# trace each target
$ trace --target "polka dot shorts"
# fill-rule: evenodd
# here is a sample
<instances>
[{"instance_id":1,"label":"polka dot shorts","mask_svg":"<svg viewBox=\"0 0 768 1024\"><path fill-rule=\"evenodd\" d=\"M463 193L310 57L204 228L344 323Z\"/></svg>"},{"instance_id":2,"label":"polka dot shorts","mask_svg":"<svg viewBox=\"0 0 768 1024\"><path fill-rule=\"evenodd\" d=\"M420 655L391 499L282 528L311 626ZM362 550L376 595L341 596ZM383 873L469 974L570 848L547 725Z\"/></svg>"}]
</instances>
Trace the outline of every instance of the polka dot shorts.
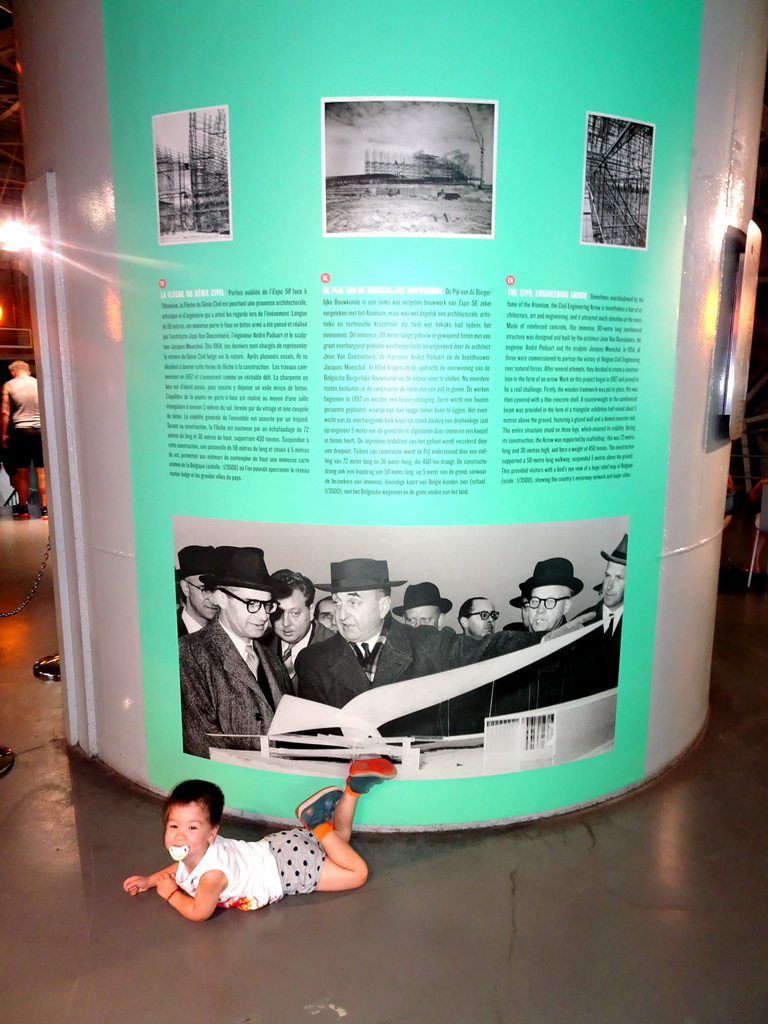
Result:
<instances>
[{"instance_id":1,"label":"polka dot shorts","mask_svg":"<svg viewBox=\"0 0 768 1024\"><path fill-rule=\"evenodd\" d=\"M317 885L325 858L325 851L312 833L298 828L272 834L267 837L270 851L277 861L284 895L300 894L313 892Z\"/></svg>"}]
</instances>

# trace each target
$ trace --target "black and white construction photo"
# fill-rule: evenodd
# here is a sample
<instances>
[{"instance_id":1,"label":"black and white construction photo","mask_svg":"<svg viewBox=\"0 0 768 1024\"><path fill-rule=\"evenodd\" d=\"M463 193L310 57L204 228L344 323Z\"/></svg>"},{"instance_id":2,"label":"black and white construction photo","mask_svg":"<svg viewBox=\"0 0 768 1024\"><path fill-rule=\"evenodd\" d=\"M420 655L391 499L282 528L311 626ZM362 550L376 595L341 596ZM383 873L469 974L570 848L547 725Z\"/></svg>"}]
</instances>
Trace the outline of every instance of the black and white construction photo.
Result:
<instances>
[{"instance_id":1,"label":"black and white construction photo","mask_svg":"<svg viewBox=\"0 0 768 1024\"><path fill-rule=\"evenodd\" d=\"M581 243L645 249L647 244L653 158L654 128L652 124L589 112L587 116L581 230Z\"/></svg>"},{"instance_id":2,"label":"black and white construction photo","mask_svg":"<svg viewBox=\"0 0 768 1024\"><path fill-rule=\"evenodd\" d=\"M152 117L157 193L159 244L172 244L232 240L228 106L217 106L157 115Z\"/></svg>"},{"instance_id":3,"label":"black and white construction photo","mask_svg":"<svg viewBox=\"0 0 768 1024\"><path fill-rule=\"evenodd\" d=\"M173 520L175 585L183 750L196 756L266 770L325 775L343 771L351 752L392 756L402 778L427 779L488 775L546 767L611 751L614 742L628 545L627 516L569 522L461 527L380 527L277 524L176 516Z\"/></svg>"},{"instance_id":4,"label":"black and white construction photo","mask_svg":"<svg viewBox=\"0 0 768 1024\"><path fill-rule=\"evenodd\" d=\"M324 235L493 237L496 136L496 103L472 100L426 99L347 98L322 100L323 154Z\"/></svg>"}]
</instances>

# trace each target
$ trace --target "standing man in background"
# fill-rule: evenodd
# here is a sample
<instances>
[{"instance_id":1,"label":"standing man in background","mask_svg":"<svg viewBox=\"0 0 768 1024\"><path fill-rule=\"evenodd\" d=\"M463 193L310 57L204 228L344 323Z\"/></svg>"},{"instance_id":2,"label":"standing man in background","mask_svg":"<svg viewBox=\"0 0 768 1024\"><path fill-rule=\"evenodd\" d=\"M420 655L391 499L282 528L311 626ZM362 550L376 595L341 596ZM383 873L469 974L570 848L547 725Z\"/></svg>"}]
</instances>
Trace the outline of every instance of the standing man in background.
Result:
<instances>
[{"instance_id":1,"label":"standing man in background","mask_svg":"<svg viewBox=\"0 0 768 1024\"><path fill-rule=\"evenodd\" d=\"M331 632L335 633L338 629L336 622L335 610L333 604L332 598L328 596L316 602L314 612L314 619L323 625Z\"/></svg>"},{"instance_id":2,"label":"standing man in background","mask_svg":"<svg viewBox=\"0 0 768 1024\"><path fill-rule=\"evenodd\" d=\"M12 484L18 493L19 503L13 514L15 519L26 520L30 518L28 503L30 480L29 464L34 464L37 476L42 519L48 518L45 476L39 409L37 380L31 374L30 367L26 362L18 360L11 363L8 368L13 378L3 385L0 409L0 432L2 436L3 462Z\"/></svg>"},{"instance_id":3,"label":"standing man in background","mask_svg":"<svg viewBox=\"0 0 768 1024\"><path fill-rule=\"evenodd\" d=\"M595 657L595 663L592 670L595 678L595 684L593 692L616 687L618 683L620 660L624 596L626 577L628 535L625 534L612 553L601 551L601 556L606 562L601 591L601 599L591 610L602 622L602 630L596 630L592 638L592 645Z\"/></svg>"},{"instance_id":4,"label":"standing man in background","mask_svg":"<svg viewBox=\"0 0 768 1024\"><path fill-rule=\"evenodd\" d=\"M392 609L394 614L404 619L406 625L412 628L416 628L421 625L429 625L441 630L443 626L445 614L453 608L452 602L445 598L441 597L439 589L435 584L427 581L416 585L411 585L406 588L403 604Z\"/></svg>"},{"instance_id":5,"label":"standing man in background","mask_svg":"<svg viewBox=\"0 0 768 1024\"><path fill-rule=\"evenodd\" d=\"M464 634L476 640L482 640L495 632L495 622L500 617L492 602L484 597L473 597L466 600L459 609L458 620Z\"/></svg>"},{"instance_id":6,"label":"standing man in background","mask_svg":"<svg viewBox=\"0 0 768 1024\"><path fill-rule=\"evenodd\" d=\"M179 567L176 571L176 579L183 603L181 608L177 610L177 634L179 638L198 631L218 615L218 607L212 599L212 592L201 584L200 576L216 572L216 561L215 550L213 546L190 545L183 548L178 552Z\"/></svg>"}]
</instances>

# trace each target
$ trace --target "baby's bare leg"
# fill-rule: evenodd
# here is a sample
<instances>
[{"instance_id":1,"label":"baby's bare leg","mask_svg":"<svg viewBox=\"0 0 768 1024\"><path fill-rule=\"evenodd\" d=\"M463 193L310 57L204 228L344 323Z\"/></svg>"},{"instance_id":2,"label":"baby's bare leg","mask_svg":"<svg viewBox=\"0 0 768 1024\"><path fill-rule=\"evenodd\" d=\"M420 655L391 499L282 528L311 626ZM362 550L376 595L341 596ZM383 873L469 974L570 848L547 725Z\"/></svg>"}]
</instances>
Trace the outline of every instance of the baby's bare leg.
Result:
<instances>
[{"instance_id":1,"label":"baby's bare leg","mask_svg":"<svg viewBox=\"0 0 768 1024\"><path fill-rule=\"evenodd\" d=\"M361 856L349 846L357 803L360 795L368 792L374 786L397 775L395 766L387 759L381 758L360 759L352 763L343 794L335 787L327 787L297 807L297 816L322 845L326 855L317 887L317 891L340 891L360 887L365 883L368 873L367 865Z\"/></svg>"},{"instance_id":2,"label":"baby's bare leg","mask_svg":"<svg viewBox=\"0 0 768 1024\"><path fill-rule=\"evenodd\" d=\"M310 798L297 808L297 815L321 845L326 853L317 887L318 891L341 891L360 887L366 882L368 872L366 862L349 844L354 816L359 795L351 791L342 792L337 788L329 787Z\"/></svg>"},{"instance_id":3,"label":"baby's bare leg","mask_svg":"<svg viewBox=\"0 0 768 1024\"><path fill-rule=\"evenodd\" d=\"M349 844L353 819L358 797L352 794L345 793L336 808L333 828L328 830L319 840L326 855L317 887L317 891L339 891L361 887L367 879L368 871L365 861Z\"/></svg>"},{"instance_id":4,"label":"baby's bare leg","mask_svg":"<svg viewBox=\"0 0 768 1024\"><path fill-rule=\"evenodd\" d=\"M347 789L340 799L335 809L333 821L333 828L336 833L348 843L351 839L352 828L354 817L356 811L359 794L354 794Z\"/></svg>"}]
</instances>

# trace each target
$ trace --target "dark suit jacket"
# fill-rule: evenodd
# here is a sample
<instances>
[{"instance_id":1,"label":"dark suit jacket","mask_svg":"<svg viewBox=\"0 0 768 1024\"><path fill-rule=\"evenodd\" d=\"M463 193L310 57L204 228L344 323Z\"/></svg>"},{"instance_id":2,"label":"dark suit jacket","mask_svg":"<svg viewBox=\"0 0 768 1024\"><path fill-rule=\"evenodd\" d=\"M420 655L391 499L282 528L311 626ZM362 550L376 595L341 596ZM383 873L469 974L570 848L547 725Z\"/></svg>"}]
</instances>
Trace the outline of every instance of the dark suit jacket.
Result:
<instances>
[{"instance_id":1,"label":"dark suit jacket","mask_svg":"<svg viewBox=\"0 0 768 1024\"><path fill-rule=\"evenodd\" d=\"M308 646L319 643L332 638L335 635L334 631L329 629L317 620L312 622L310 629L310 637ZM281 641L275 632L272 631L258 641L261 645L272 653L276 658L282 662Z\"/></svg>"},{"instance_id":2,"label":"dark suit jacket","mask_svg":"<svg viewBox=\"0 0 768 1024\"><path fill-rule=\"evenodd\" d=\"M539 660L532 665L498 679L451 701L451 734L483 732L485 717L511 714L561 702L567 698L562 696L569 663L565 650ZM527 631L521 622L519 630L516 623L504 627L505 632L517 633ZM561 617L554 628L558 628L566 623L565 617Z\"/></svg>"},{"instance_id":3,"label":"dark suit jacket","mask_svg":"<svg viewBox=\"0 0 768 1024\"><path fill-rule=\"evenodd\" d=\"M217 620L196 632L182 637L179 643L183 741L185 752L209 758L209 747L240 749L259 749L258 735L266 733L273 716L273 710L265 696L260 681L269 690L275 707L283 694L291 692L291 685L281 661L268 650L261 648L261 663L258 682ZM238 734L259 734L249 738L208 736L209 733Z\"/></svg>"},{"instance_id":4,"label":"dark suit jacket","mask_svg":"<svg viewBox=\"0 0 768 1024\"><path fill-rule=\"evenodd\" d=\"M618 686L623 614L612 636L608 636L601 628L594 631L585 641L585 649L591 660L587 670L592 675L592 683L589 693L581 693L580 696L585 696ZM598 620L602 622L603 602L599 601L596 605L586 610L594 612Z\"/></svg>"},{"instance_id":5,"label":"dark suit jacket","mask_svg":"<svg viewBox=\"0 0 768 1024\"><path fill-rule=\"evenodd\" d=\"M325 642L307 648L297 656L298 696L340 708L356 696L372 688L451 669L527 647L539 642L539 637L529 633L511 632L494 633L480 641L455 633L450 627L439 630L431 626L407 627L392 618L387 638L380 655L374 682L370 682L347 641L338 633ZM385 724L380 731L386 735L415 735L437 737L461 731L460 727L449 726L451 701Z\"/></svg>"}]
</instances>

